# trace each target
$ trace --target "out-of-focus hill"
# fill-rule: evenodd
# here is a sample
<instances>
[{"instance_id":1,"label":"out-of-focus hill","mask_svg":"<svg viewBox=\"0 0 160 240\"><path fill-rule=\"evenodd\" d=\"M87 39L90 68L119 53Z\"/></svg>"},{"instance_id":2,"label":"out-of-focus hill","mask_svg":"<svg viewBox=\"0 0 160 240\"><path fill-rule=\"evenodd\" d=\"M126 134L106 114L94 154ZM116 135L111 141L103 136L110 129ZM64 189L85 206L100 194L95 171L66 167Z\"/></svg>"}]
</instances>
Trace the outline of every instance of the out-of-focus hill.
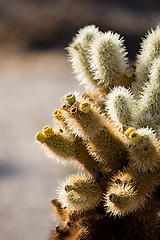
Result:
<instances>
[{"instance_id":1,"label":"out-of-focus hill","mask_svg":"<svg viewBox=\"0 0 160 240\"><path fill-rule=\"evenodd\" d=\"M28 49L35 49L40 50L58 46L65 47L71 39L73 35L79 28L89 24L94 24L100 27L101 30L106 31L110 29L118 32L125 37L132 57L137 50L140 39L146 31L160 22L160 4L158 0L151 1L147 0L124 1L120 0L104 1L89 0L85 1L77 0L44 0L46 1L38 0L0 0L0 44L14 45L16 43L23 48Z\"/></svg>"}]
</instances>

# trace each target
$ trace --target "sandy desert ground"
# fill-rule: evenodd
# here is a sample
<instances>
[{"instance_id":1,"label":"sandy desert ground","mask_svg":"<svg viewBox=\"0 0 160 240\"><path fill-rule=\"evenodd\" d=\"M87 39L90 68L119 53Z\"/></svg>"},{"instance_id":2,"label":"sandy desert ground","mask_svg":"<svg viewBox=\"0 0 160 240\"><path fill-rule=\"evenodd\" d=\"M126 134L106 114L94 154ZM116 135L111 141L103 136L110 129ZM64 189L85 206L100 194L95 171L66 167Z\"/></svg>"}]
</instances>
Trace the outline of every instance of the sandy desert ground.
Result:
<instances>
[{"instance_id":1,"label":"sandy desert ground","mask_svg":"<svg viewBox=\"0 0 160 240\"><path fill-rule=\"evenodd\" d=\"M47 124L51 125L53 120L52 113L56 108L60 106L60 98L64 95L74 90L83 91L83 86L81 88L71 72L71 67L67 60L67 53L62 50L51 51L38 53L34 52L26 53L16 52L9 53L1 52L0 56L0 129L1 133L0 142L0 240L46 240L53 225L54 221L51 216L51 208L50 199L56 196L56 189L58 188L60 180L71 171L71 167L66 167L55 164L53 160L45 158L44 153L39 146L34 140L36 132L41 130L43 126Z\"/></svg>"}]
</instances>

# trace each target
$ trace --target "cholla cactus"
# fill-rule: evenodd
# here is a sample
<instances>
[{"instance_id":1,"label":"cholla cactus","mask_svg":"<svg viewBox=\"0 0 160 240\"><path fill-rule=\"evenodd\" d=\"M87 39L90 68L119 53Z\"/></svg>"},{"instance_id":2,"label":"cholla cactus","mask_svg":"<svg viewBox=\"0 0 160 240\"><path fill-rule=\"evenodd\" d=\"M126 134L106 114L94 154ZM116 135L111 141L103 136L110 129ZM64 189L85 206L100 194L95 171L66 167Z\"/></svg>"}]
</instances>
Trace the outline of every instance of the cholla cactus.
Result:
<instances>
[{"instance_id":1,"label":"cholla cactus","mask_svg":"<svg viewBox=\"0 0 160 240\"><path fill-rule=\"evenodd\" d=\"M86 239L105 239L156 240L160 239L159 228L160 192L159 188L160 166L160 144L159 135L160 113L160 26L150 32L142 42L141 50L135 65L129 66L123 39L117 34L112 32L102 33L94 26L87 26L79 31L68 48L69 56L74 71L77 77L85 86L87 90L81 97L77 98L71 93L62 97L62 107L54 111L53 115L59 123L59 129L54 130L49 126L45 126L42 133L40 132L36 135L36 139L43 144L46 149L55 155L63 162L73 162L76 166L81 167L81 172L66 178L59 190L57 198L52 200L53 207L60 219L60 223L51 234L50 240L57 239L79 240Z\"/></svg>"}]
</instances>

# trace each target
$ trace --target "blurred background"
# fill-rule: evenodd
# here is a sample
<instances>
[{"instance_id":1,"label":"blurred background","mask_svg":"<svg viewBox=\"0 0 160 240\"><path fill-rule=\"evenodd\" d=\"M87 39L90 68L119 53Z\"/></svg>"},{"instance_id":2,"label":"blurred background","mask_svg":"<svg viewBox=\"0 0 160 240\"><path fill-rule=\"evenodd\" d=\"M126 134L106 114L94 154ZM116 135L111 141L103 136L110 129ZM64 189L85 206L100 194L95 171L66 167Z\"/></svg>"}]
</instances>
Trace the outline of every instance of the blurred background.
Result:
<instances>
[{"instance_id":1,"label":"blurred background","mask_svg":"<svg viewBox=\"0 0 160 240\"><path fill-rule=\"evenodd\" d=\"M44 125L52 125L52 112L61 105L60 98L65 94L72 92L76 90L82 93L84 89L73 76L70 64L67 59L67 53L64 49L71 41L74 34L82 27L89 24L94 24L104 31L112 30L119 33L125 37L125 43L131 60L134 60L135 55L138 51L141 38L145 36L147 29L154 28L160 21L160 5L159 0L137 0L123 1L87 0L85 1L79 0L0 0L0 129L1 133L0 142L0 240L47 240L49 233L55 222L51 216L52 213L51 208L50 199L56 196L56 191L61 180L68 174L72 172L71 166L67 167L56 164L54 160L46 158L39 146L34 140L36 132L41 130Z\"/></svg>"}]
</instances>

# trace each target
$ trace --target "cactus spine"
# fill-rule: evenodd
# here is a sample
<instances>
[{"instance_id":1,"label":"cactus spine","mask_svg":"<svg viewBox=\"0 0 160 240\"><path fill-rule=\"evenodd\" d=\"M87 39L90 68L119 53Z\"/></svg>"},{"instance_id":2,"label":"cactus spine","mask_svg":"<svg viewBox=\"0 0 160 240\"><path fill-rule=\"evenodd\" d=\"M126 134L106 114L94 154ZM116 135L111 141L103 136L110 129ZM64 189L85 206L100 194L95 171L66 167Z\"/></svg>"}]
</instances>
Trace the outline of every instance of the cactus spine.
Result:
<instances>
[{"instance_id":1,"label":"cactus spine","mask_svg":"<svg viewBox=\"0 0 160 240\"><path fill-rule=\"evenodd\" d=\"M142 41L141 50L137 57L136 66L129 67L123 39L117 34L112 32L102 33L94 25L82 28L67 49L74 72L79 80L84 84L87 90L81 97L76 98L74 94L70 93L62 97L62 106L53 113L55 119L59 124L59 130L54 130L49 126L44 127L42 132L37 133L36 138L48 151L57 156L61 161L72 162L77 166L81 166L80 172L67 178L60 188L57 199L51 201L62 222L51 232L50 240L57 239L110 239L147 239L159 240L160 236L158 229L159 227L160 193L159 183L160 171L160 137L159 133L160 127L160 25L155 30L151 30Z\"/></svg>"}]
</instances>

